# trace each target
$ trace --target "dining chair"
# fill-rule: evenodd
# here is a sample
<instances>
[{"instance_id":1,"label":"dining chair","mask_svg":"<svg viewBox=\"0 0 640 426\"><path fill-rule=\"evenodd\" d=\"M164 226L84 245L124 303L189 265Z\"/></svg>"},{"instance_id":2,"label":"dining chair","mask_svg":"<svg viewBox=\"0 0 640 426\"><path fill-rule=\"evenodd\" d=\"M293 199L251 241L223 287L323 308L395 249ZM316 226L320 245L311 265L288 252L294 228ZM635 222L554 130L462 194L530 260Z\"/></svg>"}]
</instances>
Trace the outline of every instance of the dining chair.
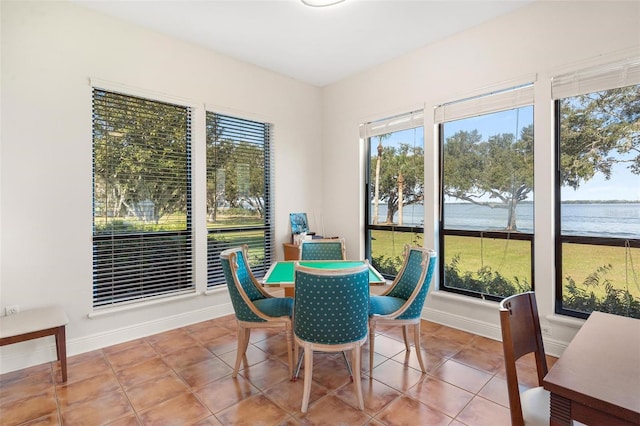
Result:
<instances>
[{"instance_id":1,"label":"dining chair","mask_svg":"<svg viewBox=\"0 0 640 426\"><path fill-rule=\"evenodd\" d=\"M323 352L340 352L351 350L354 383L357 402L360 410L365 410L360 377L361 363L361 347L367 339L367 318L369 294L369 267L367 261L361 266L352 268L324 270L295 265L295 306L293 319L294 351L297 357L299 347L303 347L304 365L304 387L301 411L306 414L308 407L312 380L314 351Z\"/></svg>"},{"instance_id":2,"label":"dining chair","mask_svg":"<svg viewBox=\"0 0 640 426\"><path fill-rule=\"evenodd\" d=\"M511 419L512 426L535 425L549 425L550 411L550 393L543 388L543 379L548 371L538 314L536 300L534 292L525 292L508 297L502 300L499 307L501 328ZM520 392L517 374L516 361L525 355L534 353L535 358L538 382L538 386Z\"/></svg>"},{"instance_id":3,"label":"dining chair","mask_svg":"<svg viewBox=\"0 0 640 426\"><path fill-rule=\"evenodd\" d=\"M221 252L220 257L227 285L236 317L238 329L238 342L236 359L232 377L236 377L241 362L245 357L250 337L251 329L258 328L284 328L287 344L287 350L289 373L289 377L293 377L292 339L292 326L293 298L286 297L282 298L272 296L265 291L254 276L248 263L248 245L228 249Z\"/></svg>"},{"instance_id":4,"label":"dining chair","mask_svg":"<svg viewBox=\"0 0 640 426\"><path fill-rule=\"evenodd\" d=\"M436 255L435 251L419 247L405 245L403 254L404 258L403 265L389 289L379 295L371 295L369 306L369 362L370 370L373 370L373 364L375 341L375 331L377 326L401 326L406 350L410 352L410 345L408 339L408 327L413 325L414 335L414 345L420 367L424 374L426 371L420 349L420 324L422 311L435 268L436 262Z\"/></svg>"},{"instance_id":5,"label":"dining chair","mask_svg":"<svg viewBox=\"0 0 640 426\"><path fill-rule=\"evenodd\" d=\"M300 242L299 260L346 260L345 241L341 237L340 239L326 239L304 240Z\"/></svg>"}]
</instances>

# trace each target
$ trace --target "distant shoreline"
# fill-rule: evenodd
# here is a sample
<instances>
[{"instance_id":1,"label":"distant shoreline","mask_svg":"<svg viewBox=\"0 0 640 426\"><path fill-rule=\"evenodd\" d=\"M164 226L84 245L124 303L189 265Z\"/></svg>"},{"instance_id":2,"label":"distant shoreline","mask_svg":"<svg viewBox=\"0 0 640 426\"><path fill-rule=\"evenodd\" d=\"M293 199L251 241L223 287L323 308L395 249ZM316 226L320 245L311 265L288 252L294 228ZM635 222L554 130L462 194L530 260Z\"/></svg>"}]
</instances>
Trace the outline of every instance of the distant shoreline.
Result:
<instances>
[{"instance_id":1,"label":"distant shoreline","mask_svg":"<svg viewBox=\"0 0 640 426\"><path fill-rule=\"evenodd\" d=\"M640 200L566 200L561 202L561 204L640 204ZM458 205L475 204L470 202L446 202L443 204L458 204ZM521 201L517 204L533 204L533 201ZM500 203L492 203L496 206L500 206Z\"/></svg>"},{"instance_id":2,"label":"distant shoreline","mask_svg":"<svg viewBox=\"0 0 640 426\"><path fill-rule=\"evenodd\" d=\"M633 201L627 200L567 200L560 203L565 204L635 204L640 203L640 200Z\"/></svg>"}]
</instances>

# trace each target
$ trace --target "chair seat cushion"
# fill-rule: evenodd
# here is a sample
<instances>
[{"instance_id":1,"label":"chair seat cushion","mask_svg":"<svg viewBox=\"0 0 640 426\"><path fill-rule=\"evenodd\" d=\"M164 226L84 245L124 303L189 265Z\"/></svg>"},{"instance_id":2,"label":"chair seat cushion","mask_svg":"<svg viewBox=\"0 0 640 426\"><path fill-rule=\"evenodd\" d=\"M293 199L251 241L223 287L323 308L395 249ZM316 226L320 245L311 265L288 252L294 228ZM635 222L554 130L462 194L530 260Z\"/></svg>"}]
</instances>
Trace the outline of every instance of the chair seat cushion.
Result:
<instances>
[{"instance_id":1,"label":"chair seat cushion","mask_svg":"<svg viewBox=\"0 0 640 426\"><path fill-rule=\"evenodd\" d=\"M383 296L371 295L369 302L369 316L376 315L385 315L390 314L396 311L401 308L406 301L403 299L397 297L387 296Z\"/></svg>"},{"instance_id":2,"label":"chair seat cushion","mask_svg":"<svg viewBox=\"0 0 640 426\"><path fill-rule=\"evenodd\" d=\"M273 298L269 298L253 301L256 308L266 315L273 317L287 316L291 317L294 303L294 299L286 297L284 298Z\"/></svg>"},{"instance_id":3,"label":"chair seat cushion","mask_svg":"<svg viewBox=\"0 0 640 426\"><path fill-rule=\"evenodd\" d=\"M522 410L525 425L528 426L549 425L550 399L550 393L542 387L536 387L526 390L520 394Z\"/></svg>"}]
</instances>

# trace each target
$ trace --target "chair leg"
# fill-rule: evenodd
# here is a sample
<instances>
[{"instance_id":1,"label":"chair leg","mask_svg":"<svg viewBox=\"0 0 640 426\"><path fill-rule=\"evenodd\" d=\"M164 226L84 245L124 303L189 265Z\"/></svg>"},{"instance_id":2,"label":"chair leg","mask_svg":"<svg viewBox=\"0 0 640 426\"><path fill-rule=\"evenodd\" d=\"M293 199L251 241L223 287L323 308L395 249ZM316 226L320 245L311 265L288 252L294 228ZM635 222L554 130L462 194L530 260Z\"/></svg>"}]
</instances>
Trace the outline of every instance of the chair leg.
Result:
<instances>
[{"instance_id":1,"label":"chair leg","mask_svg":"<svg viewBox=\"0 0 640 426\"><path fill-rule=\"evenodd\" d=\"M312 381L313 355L313 349L311 344L305 344L304 349L305 370L304 377L304 386L302 405L301 410L303 414L307 412L310 396L310 392Z\"/></svg>"},{"instance_id":2,"label":"chair leg","mask_svg":"<svg viewBox=\"0 0 640 426\"><path fill-rule=\"evenodd\" d=\"M288 364L289 372L289 376L292 380L293 376L293 368L292 339L293 341L292 335L292 331L289 327L285 329L287 344Z\"/></svg>"},{"instance_id":3,"label":"chair leg","mask_svg":"<svg viewBox=\"0 0 640 426\"><path fill-rule=\"evenodd\" d=\"M403 337L405 345L406 351L409 352L410 352L410 344L408 338L408 327L409 326L405 325L403 326L402 327Z\"/></svg>"},{"instance_id":4,"label":"chair leg","mask_svg":"<svg viewBox=\"0 0 640 426\"><path fill-rule=\"evenodd\" d=\"M414 337L415 349L419 363L422 373L426 373L426 371L421 353L420 338L420 322L418 322L418 323L414 325Z\"/></svg>"},{"instance_id":5,"label":"chair leg","mask_svg":"<svg viewBox=\"0 0 640 426\"><path fill-rule=\"evenodd\" d=\"M238 324L238 328L237 339L238 343L237 346L237 353L236 360L232 377L237 377L241 361L242 361L245 356L250 336L250 330Z\"/></svg>"},{"instance_id":6,"label":"chair leg","mask_svg":"<svg viewBox=\"0 0 640 426\"><path fill-rule=\"evenodd\" d=\"M356 394L356 398L359 405L360 410L364 411L364 404L362 388L361 377L361 347L359 343L356 343L352 351L353 378Z\"/></svg>"},{"instance_id":7,"label":"chair leg","mask_svg":"<svg viewBox=\"0 0 640 426\"><path fill-rule=\"evenodd\" d=\"M373 368L374 349L375 331L375 325L376 327L375 321L370 320L369 323L369 371L371 375Z\"/></svg>"}]
</instances>

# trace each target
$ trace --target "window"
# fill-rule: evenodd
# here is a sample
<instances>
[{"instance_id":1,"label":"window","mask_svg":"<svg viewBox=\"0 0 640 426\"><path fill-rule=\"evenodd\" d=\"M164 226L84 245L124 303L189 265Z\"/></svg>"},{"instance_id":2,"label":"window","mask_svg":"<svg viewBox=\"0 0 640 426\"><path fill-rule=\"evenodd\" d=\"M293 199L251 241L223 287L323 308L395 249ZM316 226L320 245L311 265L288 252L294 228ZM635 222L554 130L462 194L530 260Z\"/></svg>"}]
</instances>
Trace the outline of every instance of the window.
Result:
<instances>
[{"instance_id":1,"label":"window","mask_svg":"<svg viewBox=\"0 0 640 426\"><path fill-rule=\"evenodd\" d=\"M533 84L518 87L443 105L437 108L435 120L439 124L441 181L440 244L441 289L472 296L496 300L533 288L533 148L534 142L533 119Z\"/></svg>"},{"instance_id":2,"label":"window","mask_svg":"<svg viewBox=\"0 0 640 426\"><path fill-rule=\"evenodd\" d=\"M258 277L263 276L272 262L272 238L273 232L271 220L271 180L270 124L207 112L206 121L207 143L207 229L208 287L226 284L218 255L227 248L247 244L249 248L249 262L253 273Z\"/></svg>"},{"instance_id":3,"label":"window","mask_svg":"<svg viewBox=\"0 0 640 426\"><path fill-rule=\"evenodd\" d=\"M93 304L95 308L194 291L192 259L191 162L191 108L105 91L94 87L93 92Z\"/></svg>"},{"instance_id":4,"label":"window","mask_svg":"<svg viewBox=\"0 0 640 426\"><path fill-rule=\"evenodd\" d=\"M585 318L594 310L640 319L640 59L583 70L553 78L552 87L556 116L557 172L556 227L556 313Z\"/></svg>"},{"instance_id":5,"label":"window","mask_svg":"<svg viewBox=\"0 0 640 426\"><path fill-rule=\"evenodd\" d=\"M395 277L402 263L403 247L407 244L422 246L424 227L424 144L423 111L403 115L362 125L363 137L366 143L367 164L365 212L366 216L365 248L367 257L375 268L388 278Z\"/></svg>"}]
</instances>

